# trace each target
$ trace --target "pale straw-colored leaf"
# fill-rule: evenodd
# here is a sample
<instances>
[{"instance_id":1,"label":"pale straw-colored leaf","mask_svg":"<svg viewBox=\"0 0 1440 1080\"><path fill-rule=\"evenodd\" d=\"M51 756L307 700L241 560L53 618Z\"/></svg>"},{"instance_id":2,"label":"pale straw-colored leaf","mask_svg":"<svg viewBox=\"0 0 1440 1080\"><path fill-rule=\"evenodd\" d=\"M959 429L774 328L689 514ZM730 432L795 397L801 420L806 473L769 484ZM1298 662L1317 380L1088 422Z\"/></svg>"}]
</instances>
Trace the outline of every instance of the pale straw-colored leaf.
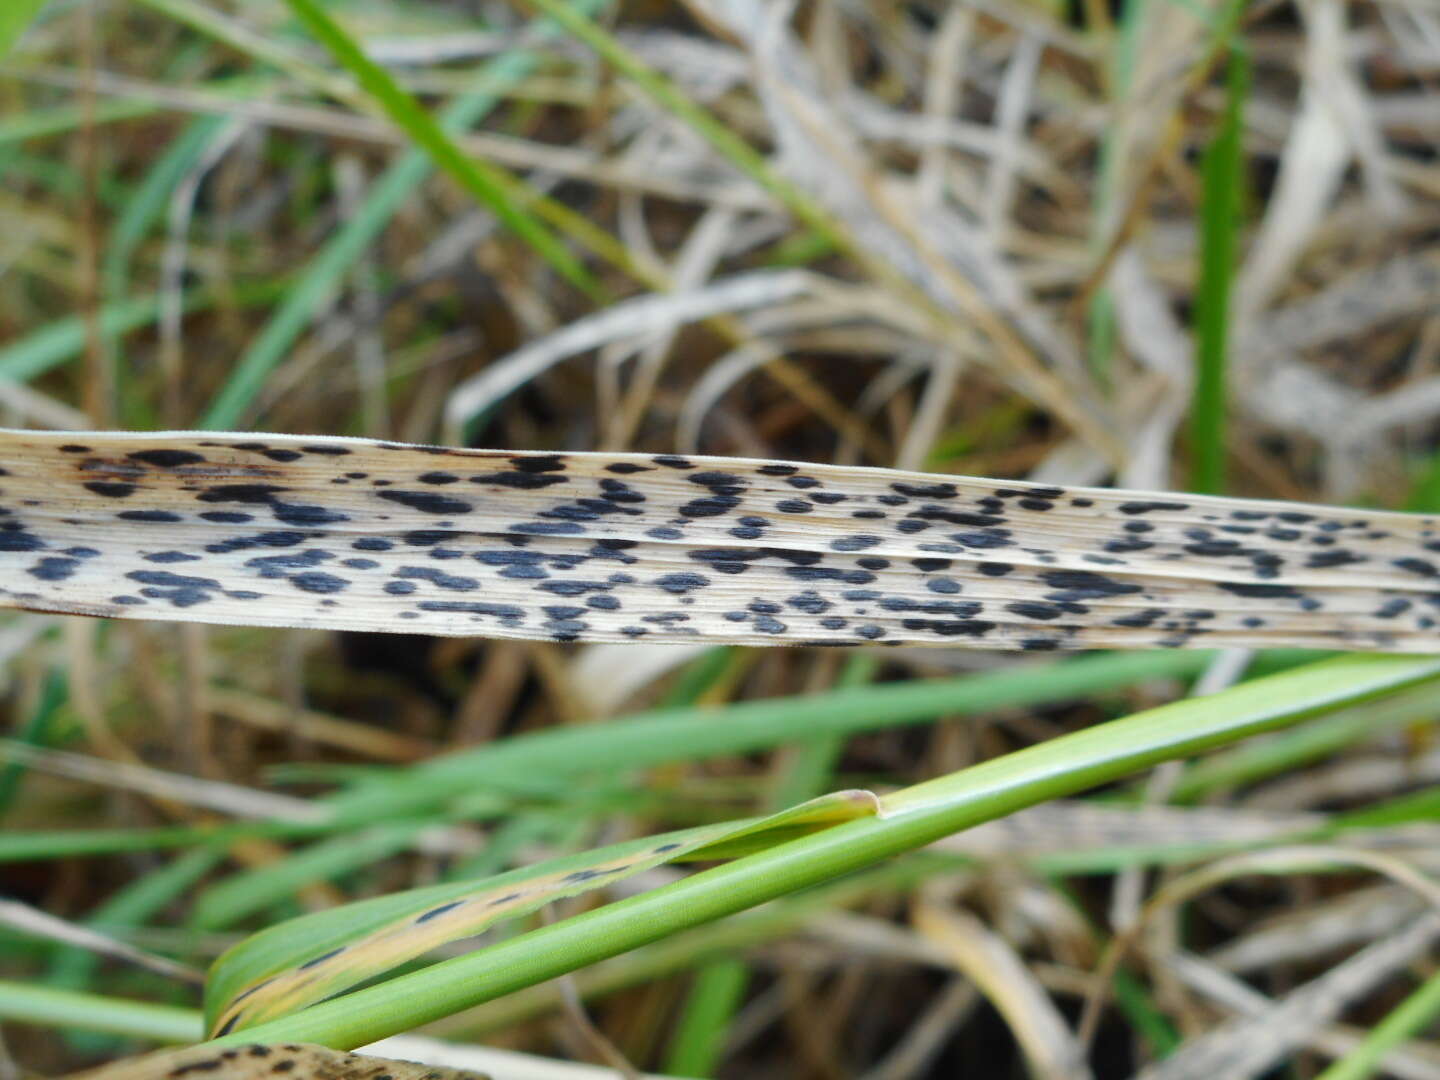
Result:
<instances>
[{"instance_id":1,"label":"pale straw-colored leaf","mask_svg":"<svg viewBox=\"0 0 1440 1080\"><path fill-rule=\"evenodd\" d=\"M1436 522L1432 517L1225 498L1050 486L879 469L724 458L451 449L318 436L0 431L0 606L50 613L217 623L579 641L662 641L771 644L921 643L1039 650L1104 647L1293 646L1426 653L1434 650Z\"/></svg>"}]
</instances>

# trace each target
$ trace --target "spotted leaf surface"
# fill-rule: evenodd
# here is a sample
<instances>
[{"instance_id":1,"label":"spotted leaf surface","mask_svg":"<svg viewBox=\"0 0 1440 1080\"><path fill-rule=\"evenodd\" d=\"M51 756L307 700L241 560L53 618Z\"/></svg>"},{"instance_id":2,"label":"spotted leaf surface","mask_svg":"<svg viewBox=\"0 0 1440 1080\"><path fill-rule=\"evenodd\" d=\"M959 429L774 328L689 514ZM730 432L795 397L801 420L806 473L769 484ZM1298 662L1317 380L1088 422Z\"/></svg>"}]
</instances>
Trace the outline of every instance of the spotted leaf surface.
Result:
<instances>
[{"instance_id":1,"label":"spotted leaf surface","mask_svg":"<svg viewBox=\"0 0 1440 1080\"><path fill-rule=\"evenodd\" d=\"M300 917L261 931L221 956L211 969L206 990L207 1027L214 1037L299 1010L453 941L473 936L504 919L532 912L550 902L596 889L668 862L729 857L744 854L847 821L877 813L879 800L867 791L844 791L827 795L765 818L715 824L630 842L523 868L481 881L457 882L397 893Z\"/></svg>"},{"instance_id":2,"label":"spotted leaf surface","mask_svg":"<svg viewBox=\"0 0 1440 1080\"><path fill-rule=\"evenodd\" d=\"M256 1044L218 1050L212 1047L194 1047L153 1053L78 1074L66 1080L459 1080L489 1080L486 1074L338 1051L314 1044Z\"/></svg>"},{"instance_id":3,"label":"spotted leaf surface","mask_svg":"<svg viewBox=\"0 0 1440 1080\"><path fill-rule=\"evenodd\" d=\"M833 645L918 643L1028 649L1255 645L1426 652L1433 650L1440 581L1440 534L1432 517L1225 498L1073 488L887 470L737 459L586 453L554 454L412 446L353 439L302 436L0 431L0 605L44 612L224 623L583 641L631 640Z\"/></svg>"}]
</instances>

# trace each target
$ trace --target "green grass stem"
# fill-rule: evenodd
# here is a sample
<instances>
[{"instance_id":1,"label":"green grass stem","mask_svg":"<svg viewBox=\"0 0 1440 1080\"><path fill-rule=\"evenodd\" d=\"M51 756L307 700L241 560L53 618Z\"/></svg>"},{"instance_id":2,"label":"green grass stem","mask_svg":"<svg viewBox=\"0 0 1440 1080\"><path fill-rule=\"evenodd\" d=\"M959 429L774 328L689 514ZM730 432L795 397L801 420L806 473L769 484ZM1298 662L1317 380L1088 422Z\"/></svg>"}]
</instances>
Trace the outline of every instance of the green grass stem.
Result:
<instances>
[{"instance_id":1,"label":"green grass stem","mask_svg":"<svg viewBox=\"0 0 1440 1080\"><path fill-rule=\"evenodd\" d=\"M1239 48L1231 50L1228 69L1226 105L1219 130L1202 161L1201 253L1200 278L1196 301L1197 333L1194 392L1191 411L1191 488L1197 492L1216 494L1225 489L1227 389L1227 365L1230 300L1236 266L1237 237L1243 201L1244 171L1243 144L1243 109L1249 86L1249 65L1246 53Z\"/></svg>"},{"instance_id":2,"label":"green grass stem","mask_svg":"<svg viewBox=\"0 0 1440 1080\"><path fill-rule=\"evenodd\" d=\"M847 823L743 858L483 949L215 1040L218 1046L254 1041L314 1041L344 1049L395 1034L690 928L860 869L1021 808L1121 778L1135 771L1284 727L1312 715L1440 678L1440 658L1354 655L1342 657L1249 682L1210 697L1187 699L1055 739L888 796L886 815Z\"/></svg>"}]
</instances>

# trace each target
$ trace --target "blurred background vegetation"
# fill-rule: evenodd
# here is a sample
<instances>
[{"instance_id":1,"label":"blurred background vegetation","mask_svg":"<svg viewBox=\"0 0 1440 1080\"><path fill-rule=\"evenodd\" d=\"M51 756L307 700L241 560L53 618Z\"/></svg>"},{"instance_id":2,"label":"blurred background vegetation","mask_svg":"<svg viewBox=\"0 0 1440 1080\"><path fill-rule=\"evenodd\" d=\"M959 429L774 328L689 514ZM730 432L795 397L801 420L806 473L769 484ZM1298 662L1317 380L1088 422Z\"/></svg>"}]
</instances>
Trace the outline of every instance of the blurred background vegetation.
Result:
<instances>
[{"instance_id":1,"label":"blurred background vegetation","mask_svg":"<svg viewBox=\"0 0 1440 1080\"><path fill-rule=\"evenodd\" d=\"M636 0L251 0L9 1L0 28L20 35L0 66L0 419L7 427L270 430L530 449L707 453L894 466L1061 483L1204 491L1440 510L1440 10L1432 0L833 0ZM1002 653L904 649L846 659L811 651L588 646L61 621L27 614L0 621L0 708L10 739L0 771L0 880L10 897L196 970L245 933L291 915L412 885L487 873L629 836L777 808L839 786L904 784L1293 660L1233 653L1116 664L1105 687L1078 691L1058 675L1075 661L1023 662L1034 686L902 717L878 704L849 737L803 738L807 697L851 684L994 678L1021 662ZM1440 700L1432 687L1381 709L1353 710L1091 799L954 843L588 970L447 1021L444 1034L547 1055L606 1061L602 1037L642 1068L685 1076L848 1077L1129 1075L1213 1031L1258 1038L1290 994L1415 917L1426 901L1404 874L1437 870L1434 835L1355 843L1371 863L1348 874L1229 865L1225 854L1418 794L1440 773L1426 726ZM724 709L762 698L776 703L773 745L635 772L547 762L527 795L314 837L293 824L314 796L452 750L661 707ZM0 942L0 979L191 1006L195 988L166 975L11 929ZM1435 972L1428 938L1406 959L1410 976L1350 980L1333 1014L1312 1011L1286 1075L1317 1076ZM5 1033L25 1066L58 1072L146 1046L145 1039L14 1024ZM1412 1041L1386 1059L1395 1076L1440 1077L1435 1046ZM1217 868L1192 903L1162 890L1181 865ZM1120 934L1132 946L1113 981L1094 974ZM1089 1048L1076 1033L1087 994L1102 1002Z\"/></svg>"}]
</instances>

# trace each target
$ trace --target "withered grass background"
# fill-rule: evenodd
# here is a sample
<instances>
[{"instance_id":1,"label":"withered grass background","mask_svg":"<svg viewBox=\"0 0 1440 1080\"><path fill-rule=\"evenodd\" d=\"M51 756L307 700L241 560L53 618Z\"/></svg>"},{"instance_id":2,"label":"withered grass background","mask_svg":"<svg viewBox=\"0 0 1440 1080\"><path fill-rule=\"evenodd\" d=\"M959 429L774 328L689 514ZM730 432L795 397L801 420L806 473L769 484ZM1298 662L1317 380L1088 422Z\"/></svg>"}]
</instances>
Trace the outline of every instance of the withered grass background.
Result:
<instances>
[{"instance_id":1,"label":"withered grass background","mask_svg":"<svg viewBox=\"0 0 1440 1080\"><path fill-rule=\"evenodd\" d=\"M0 68L0 416L4 426L245 429L358 435L527 449L629 449L862 463L1054 482L1187 489L1398 508L1440 509L1440 11L1431 0L1220 3L1207 0L592 4L608 40L643 68L639 82L524 3L358 1L323 7L477 159L515 174L499 214L444 170L279 2L52 3ZM1215 1029L1253 1039L1244 1022L1435 903L1405 875L1437 871L1433 842L1388 853L1359 843L1366 867L1341 875L1229 862L1219 853L1425 789L1440 772L1429 729L1435 691L1391 709L1277 737L1270 751L1155 774L1119 803L1100 798L1028 818L988 848L980 830L956 841L976 862L914 871L746 924L736 920L578 975L566 996L542 987L446 1023L448 1036L603 1062L611 1045L640 1068L686 1075L897 1078L955 1074L1126 1077ZM802 696L847 681L891 681L1017 664L1010 655L901 649L851 660L812 651L601 647L93 623L24 616L0 620L0 715L10 736L41 749L0 767L5 830L199 824L238 816L304 816L310 795L343 777L553 725L593 723L648 706ZM0 868L8 897L195 969L245 932L308 909L689 823L760 811L847 783L907 783L1187 692L1178 681L1148 680L1104 699L952 717L932 725L548 790L486 822L370 830L320 841L265 839L27 860ZM0 975L120 996L194 1003L187 980L36 938L29 914L10 912L0 947ZM1349 985L1341 1022L1314 1023L1287 1075L1316 1076L1413 986L1386 979ZM58 1073L144 1044L15 1025L5 1035L22 1066ZM1172 860L1191 848L1214 875L1183 908L1163 869L1116 869L1135 847ZM1224 416L1190 409L1200 354L1223 359ZM1234 205L1233 250L1202 296L1202 249L1221 238L1216 199ZM1393 1076L1440 1077L1435 1046L1414 1041L1387 1059ZM1252 657L1219 656L1201 679L1212 688L1244 676ZM1080 1013L1087 994L1104 1000L1092 1045L1081 1051ZM1206 354L1197 339L1218 290L1230 303ZM1099 978L1100 957L1130 930L1121 978ZM1412 974L1433 975L1433 936L1414 947ZM1193 471L1208 447L1222 447L1223 479ZM511 226L552 237L561 270ZM1231 117L1233 168L1213 161ZM253 906L257 880L285 886Z\"/></svg>"}]
</instances>

